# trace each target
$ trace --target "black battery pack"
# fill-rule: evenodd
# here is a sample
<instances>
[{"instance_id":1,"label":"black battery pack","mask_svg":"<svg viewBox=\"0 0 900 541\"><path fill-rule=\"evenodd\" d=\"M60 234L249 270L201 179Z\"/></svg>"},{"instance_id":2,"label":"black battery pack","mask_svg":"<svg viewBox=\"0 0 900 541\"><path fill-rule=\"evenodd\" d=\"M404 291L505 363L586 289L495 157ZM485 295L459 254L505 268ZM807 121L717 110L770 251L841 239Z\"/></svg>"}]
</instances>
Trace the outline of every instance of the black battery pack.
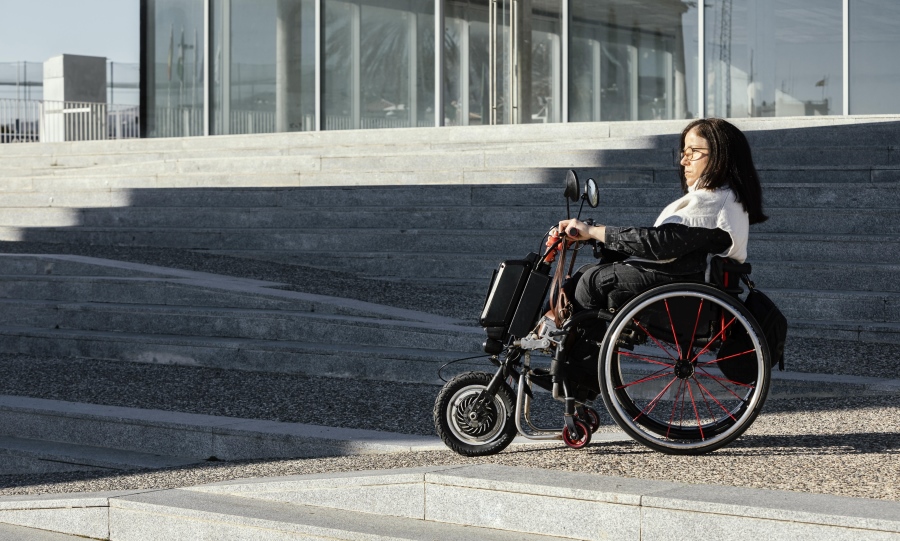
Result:
<instances>
[{"instance_id":1,"label":"black battery pack","mask_svg":"<svg viewBox=\"0 0 900 541\"><path fill-rule=\"evenodd\" d=\"M552 279L546 269L541 266L530 272L526 283L509 327L507 334L519 338L523 337L533 330L541 314L545 298Z\"/></svg>"},{"instance_id":2,"label":"black battery pack","mask_svg":"<svg viewBox=\"0 0 900 541\"><path fill-rule=\"evenodd\" d=\"M490 339L506 341L510 336L522 337L532 330L538 319L543 302L550 284L549 264L538 264L539 255L532 253L526 259L504 261L494 272L479 322L486 330Z\"/></svg>"},{"instance_id":3,"label":"black battery pack","mask_svg":"<svg viewBox=\"0 0 900 541\"><path fill-rule=\"evenodd\" d=\"M512 320L520 297L525 287L528 276L533 266L533 262L527 260L510 260L502 262L498 269L494 271L479 323L484 327L501 327L507 329Z\"/></svg>"}]
</instances>

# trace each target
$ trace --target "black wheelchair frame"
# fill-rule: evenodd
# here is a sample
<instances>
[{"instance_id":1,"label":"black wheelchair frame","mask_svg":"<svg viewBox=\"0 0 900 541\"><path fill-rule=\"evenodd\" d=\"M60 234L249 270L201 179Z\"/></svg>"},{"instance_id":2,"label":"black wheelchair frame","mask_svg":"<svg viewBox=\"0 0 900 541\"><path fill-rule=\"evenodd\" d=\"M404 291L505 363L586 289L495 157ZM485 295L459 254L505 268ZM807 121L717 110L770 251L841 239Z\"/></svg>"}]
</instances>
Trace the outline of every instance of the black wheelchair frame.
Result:
<instances>
[{"instance_id":1,"label":"black wheelchair frame","mask_svg":"<svg viewBox=\"0 0 900 541\"><path fill-rule=\"evenodd\" d=\"M617 309L580 311L564 322L559 329L542 335L536 327L550 283L548 258L532 254L524 259L504 262L493 276L480 321L489 336L483 347L496 367L495 372L469 372L456 376L441 389L434 407L435 430L450 449L470 457L501 452L517 435L536 440L561 440L572 449L586 446L600 425L600 415L590 406L599 395L614 422L633 439L655 450L671 454L701 454L717 450L742 435L760 413L772 381L770 353L760 326L741 301L740 277L750 274L750 265L714 259L708 282L680 282L656 286L638 295ZM537 427L530 415L535 386L544 389L564 405L562 428ZM549 359L541 364L533 357Z\"/></svg>"}]
</instances>

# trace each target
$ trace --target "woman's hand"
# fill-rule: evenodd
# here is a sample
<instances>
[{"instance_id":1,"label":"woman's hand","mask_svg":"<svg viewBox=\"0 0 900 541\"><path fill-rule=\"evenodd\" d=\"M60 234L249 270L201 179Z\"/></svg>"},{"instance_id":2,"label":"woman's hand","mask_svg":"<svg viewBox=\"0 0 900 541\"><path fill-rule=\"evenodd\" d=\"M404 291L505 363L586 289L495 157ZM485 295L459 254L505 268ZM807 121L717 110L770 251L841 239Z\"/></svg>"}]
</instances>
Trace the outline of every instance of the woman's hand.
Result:
<instances>
[{"instance_id":1,"label":"woman's hand","mask_svg":"<svg viewBox=\"0 0 900 541\"><path fill-rule=\"evenodd\" d=\"M568 239L579 241L589 240L593 239L601 242L605 242L605 226L601 225L589 225L576 219L563 220L558 223L558 231L564 231Z\"/></svg>"}]
</instances>

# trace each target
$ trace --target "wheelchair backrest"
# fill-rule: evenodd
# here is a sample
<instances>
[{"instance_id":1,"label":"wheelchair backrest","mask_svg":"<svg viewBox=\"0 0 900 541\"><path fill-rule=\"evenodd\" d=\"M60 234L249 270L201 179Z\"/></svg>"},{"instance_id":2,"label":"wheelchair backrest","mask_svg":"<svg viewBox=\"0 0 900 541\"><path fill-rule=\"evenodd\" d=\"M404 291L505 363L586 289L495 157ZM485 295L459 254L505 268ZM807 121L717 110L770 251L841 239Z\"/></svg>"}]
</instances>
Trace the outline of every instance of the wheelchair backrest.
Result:
<instances>
[{"instance_id":1,"label":"wheelchair backrest","mask_svg":"<svg viewBox=\"0 0 900 541\"><path fill-rule=\"evenodd\" d=\"M749 275L753 269L749 263L738 263L730 259L715 256L710 259L707 275L707 282L712 285L732 295L739 295L744 292L740 285L741 279L741 275Z\"/></svg>"}]
</instances>

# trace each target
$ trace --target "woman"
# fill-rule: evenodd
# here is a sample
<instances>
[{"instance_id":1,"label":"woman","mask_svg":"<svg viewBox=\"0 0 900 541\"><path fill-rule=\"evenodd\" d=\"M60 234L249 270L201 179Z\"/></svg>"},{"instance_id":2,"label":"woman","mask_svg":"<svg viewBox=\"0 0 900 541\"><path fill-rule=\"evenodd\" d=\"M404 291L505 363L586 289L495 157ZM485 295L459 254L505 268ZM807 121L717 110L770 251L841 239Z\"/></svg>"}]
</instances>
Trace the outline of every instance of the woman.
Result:
<instances>
[{"instance_id":1,"label":"woman","mask_svg":"<svg viewBox=\"0 0 900 541\"><path fill-rule=\"evenodd\" d=\"M617 227L605 225L588 225L576 219L560 221L558 227L574 240L598 240L605 248L602 262L581 268L566 287L574 311L585 309L614 308L651 286L668 282L704 279L710 255L716 255L742 262L746 259L749 225L764 222L768 218L763 214L761 188L748 143L743 133L724 119L711 118L692 121L683 131L680 139L681 157L680 164L682 188L685 195L665 208L652 227Z\"/></svg>"}]
</instances>

